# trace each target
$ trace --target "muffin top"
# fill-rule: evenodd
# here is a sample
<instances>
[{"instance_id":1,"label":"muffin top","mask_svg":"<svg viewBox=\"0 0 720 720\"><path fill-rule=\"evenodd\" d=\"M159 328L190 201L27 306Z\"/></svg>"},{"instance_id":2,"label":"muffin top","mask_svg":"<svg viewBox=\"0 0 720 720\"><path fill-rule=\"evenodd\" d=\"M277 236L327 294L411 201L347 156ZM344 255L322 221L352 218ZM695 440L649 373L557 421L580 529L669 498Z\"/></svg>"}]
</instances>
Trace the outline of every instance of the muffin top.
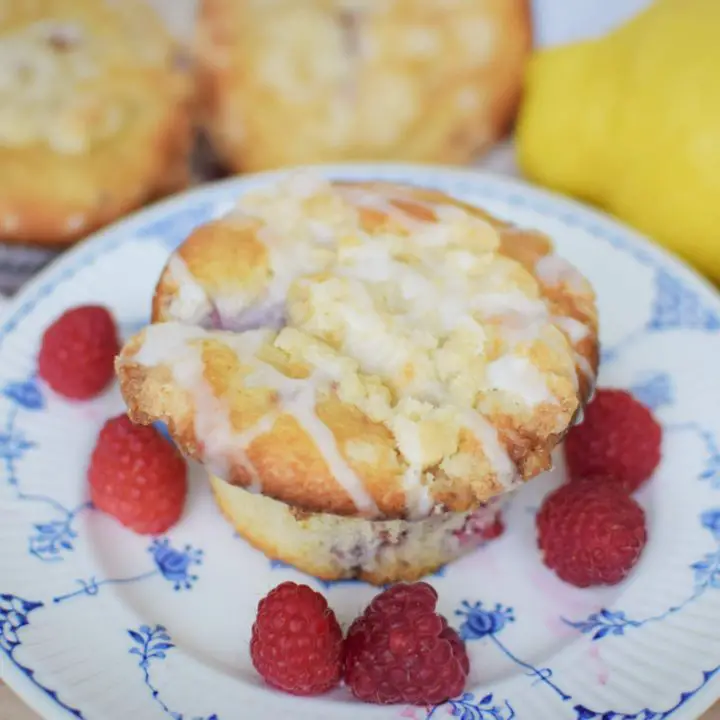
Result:
<instances>
[{"instance_id":1,"label":"muffin top","mask_svg":"<svg viewBox=\"0 0 720 720\"><path fill-rule=\"evenodd\" d=\"M66 244L158 196L187 184L187 161L191 135L188 106L191 89L189 71L180 64L181 51L153 9L144 0L0 0L0 241Z\"/></svg>"},{"instance_id":2,"label":"muffin top","mask_svg":"<svg viewBox=\"0 0 720 720\"><path fill-rule=\"evenodd\" d=\"M517 229L436 191L389 184L329 182L313 175L298 174L243 195L232 212L195 230L171 258L155 290L153 324L128 341L117 362L121 386L133 419L143 422L165 420L179 445L221 477L306 510L370 517L422 517L434 511L471 509L550 467L550 453L590 395L597 366L597 320L592 288L573 267L552 253L551 243L541 234Z\"/></svg>"},{"instance_id":3,"label":"muffin top","mask_svg":"<svg viewBox=\"0 0 720 720\"><path fill-rule=\"evenodd\" d=\"M169 72L175 47L156 16L138 0L125 0L113 3L93 0L7 0L7 9L0 16L0 147L19 148L41 144L58 153L73 155L87 152L96 144L122 131L135 99L126 81L137 72Z\"/></svg>"}]
</instances>

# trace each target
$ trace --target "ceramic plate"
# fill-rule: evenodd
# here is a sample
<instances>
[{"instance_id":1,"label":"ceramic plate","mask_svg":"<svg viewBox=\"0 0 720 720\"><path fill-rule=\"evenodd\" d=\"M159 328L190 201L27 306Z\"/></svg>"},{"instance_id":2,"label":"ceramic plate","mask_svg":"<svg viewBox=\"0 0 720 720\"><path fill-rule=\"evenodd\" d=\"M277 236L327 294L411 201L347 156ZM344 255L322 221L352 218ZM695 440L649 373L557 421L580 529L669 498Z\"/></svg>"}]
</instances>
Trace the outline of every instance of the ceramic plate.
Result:
<instances>
[{"instance_id":1,"label":"ceramic plate","mask_svg":"<svg viewBox=\"0 0 720 720\"><path fill-rule=\"evenodd\" d=\"M714 290L674 259L606 217L520 183L477 173L425 167L364 165L327 168L322 172L348 179L388 179L435 187L550 234L563 254L588 276L598 292L604 356L600 384L629 388L657 414L664 427L663 461L653 480L639 495L649 520L649 545L633 575L623 585L603 590L579 590L562 584L539 560L534 537L534 516L543 494L563 480L563 465L521 490L506 515L507 530L503 537L430 578L440 595L440 608L467 641L472 667L466 693L437 708L379 707L358 703L342 688L321 699L300 699L268 690L254 673L247 649L257 601L273 586L289 578L320 588L345 624L370 600L376 590L360 582L322 583L269 560L237 538L215 508L201 473L196 470L186 514L167 536L150 539L136 536L88 506L85 479L87 460L101 423L124 408L116 389L89 403L72 404L53 395L35 377L35 358L42 330L66 307L91 301L110 305L127 334L147 321L153 287L169 254L194 226L226 211L240 192L274 179L272 175L242 178L201 188L158 205L107 230L65 255L8 306L0 326L0 656L5 680L45 717L97 720L373 719L552 720L637 720L695 718L720 695L720 302Z\"/></svg>"}]
</instances>

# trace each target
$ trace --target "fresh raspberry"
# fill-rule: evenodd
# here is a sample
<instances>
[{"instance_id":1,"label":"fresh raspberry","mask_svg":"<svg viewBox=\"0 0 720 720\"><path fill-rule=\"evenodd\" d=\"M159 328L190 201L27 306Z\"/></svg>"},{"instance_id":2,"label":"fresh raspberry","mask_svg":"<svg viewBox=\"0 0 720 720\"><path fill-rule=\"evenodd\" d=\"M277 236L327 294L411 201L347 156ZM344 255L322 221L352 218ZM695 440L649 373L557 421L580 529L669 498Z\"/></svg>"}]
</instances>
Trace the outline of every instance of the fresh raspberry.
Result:
<instances>
[{"instance_id":1,"label":"fresh raspberry","mask_svg":"<svg viewBox=\"0 0 720 720\"><path fill-rule=\"evenodd\" d=\"M592 476L605 476L608 482L616 482L628 492L634 492L650 477L660 462L662 433L661 427L647 408L636 400L626 391L602 388L586 409L584 421L569 431L565 441L565 453L570 479L579 479Z\"/></svg>"},{"instance_id":2,"label":"fresh raspberry","mask_svg":"<svg viewBox=\"0 0 720 720\"><path fill-rule=\"evenodd\" d=\"M463 643L455 630L449 627L444 617L436 613L437 593L429 584L421 582L413 584L400 584L393 586L374 598L363 614L354 621L350 628L346 642L345 680L354 695L362 701L382 704L405 703L420 705L437 705L462 693L469 670L469 660Z\"/></svg>"},{"instance_id":3,"label":"fresh raspberry","mask_svg":"<svg viewBox=\"0 0 720 720\"><path fill-rule=\"evenodd\" d=\"M545 564L563 580L578 587L616 584L624 579L639 559L647 540L644 511L637 502L618 485L586 479L564 485L546 497L536 518L539 546Z\"/></svg>"},{"instance_id":4,"label":"fresh raspberry","mask_svg":"<svg viewBox=\"0 0 720 720\"><path fill-rule=\"evenodd\" d=\"M101 431L92 454L88 474L91 497L94 506L114 517L122 524L140 534L159 534L166 531L177 522L182 513L187 493L187 466L182 456L154 427L134 425L125 414L107 421Z\"/></svg>"},{"instance_id":5,"label":"fresh raspberry","mask_svg":"<svg viewBox=\"0 0 720 720\"><path fill-rule=\"evenodd\" d=\"M85 400L98 395L110 384L114 376L113 360L119 351L118 333L114 319L107 309L99 306L87 305L68 310L53 322L44 333L38 358L38 373L56 393L71 399Z\"/></svg>"},{"instance_id":6,"label":"fresh raspberry","mask_svg":"<svg viewBox=\"0 0 720 720\"><path fill-rule=\"evenodd\" d=\"M323 596L309 587L291 582L285 582L274 588L259 604L257 615L252 631L250 650L253 665L268 684L286 692L296 695L318 695L328 691L337 685L342 676L343 654L343 635L335 615Z\"/></svg>"}]
</instances>

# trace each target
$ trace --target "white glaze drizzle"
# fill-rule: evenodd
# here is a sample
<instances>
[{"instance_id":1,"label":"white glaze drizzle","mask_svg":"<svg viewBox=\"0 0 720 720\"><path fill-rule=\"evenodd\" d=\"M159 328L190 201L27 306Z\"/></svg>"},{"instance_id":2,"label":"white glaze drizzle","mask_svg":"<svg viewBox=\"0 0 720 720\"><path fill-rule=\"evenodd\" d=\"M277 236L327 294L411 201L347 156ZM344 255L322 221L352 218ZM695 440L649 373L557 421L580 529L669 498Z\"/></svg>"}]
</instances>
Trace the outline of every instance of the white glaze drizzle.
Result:
<instances>
[{"instance_id":1,"label":"white glaze drizzle","mask_svg":"<svg viewBox=\"0 0 720 720\"><path fill-rule=\"evenodd\" d=\"M595 374L590 363L585 356L581 354L576 352L575 355L575 362L577 366L587 379L594 384Z\"/></svg>"},{"instance_id":2,"label":"white glaze drizzle","mask_svg":"<svg viewBox=\"0 0 720 720\"><path fill-rule=\"evenodd\" d=\"M553 402L553 397L548 388L544 377L538 369L529 359L512 355L505 355L488 364L486 370L486 377L487 385L491 389L519 395L527 405L532 407L544 402Z\"/></svg>"},{"instance_id":3,"label":"white glaze drizzle","mask_svg":"<svg viewBox=\"0 0 720 720\"><path fill-rule=\"evenodd\" d=\"M433 508L434 502L428 486L422 482L423 475L423 471L421 467L410 465L403 475L403 486L406 498L406 517L411 520L416 520L427 517Z\"/></svg>"},{"instance_id":4,"label":"white glaze drizzle","mask_svg":"<svg viewBox=\"0 0 720 720\"><path fill-rule=\"evenodd\" d=\"M511 459L507 450L500 440L497 429L479 412L469 409L462 417L464 425L479 441L490 466L499 484L506 489L512 488L518 481L519 477L516 465Z\"/></svg>"},{"instance_id":5,"label":"white glaze drizzle","mask_svg":"<svg viewBox=\"0 0 720 720\"><path fill-rule=\"evenodd\" d=\"M476 296L472 302L472 307L478 311L489 317L502 316L508 314L515 314L526 317L530 320L544 321L547 317L547 306L540 300L534 300L518 291L513 292L493 293L486 293Z\"/></svg>"},{"instance_id":6,"label":"white glaze drizzle","mask_svg":"<svg viewBox=\"0 0 720 720\"><path fill-rule=\"evenodd\" d=\"M204 378L204 366L200 349L189 344L193 341L200 340L207 336L207 332L196 326L168 323L146 327L143 344L130 361L150 367L164 364L169 367L176 383L190 394L194 404L194 426L196 438L202 443L208 466L214 474L227 477L229 469L228 459L233 448L234 434L231 427L228 410L225 404L215 396Z\"/></svg>"},{"instance_id":7,"label":"white glaze drizzle","mask_svg":"<svg viewBox=\"0 0 720 720\"><path fill-rule=\"evenodd\" d=\"M340 453L334 435L316 414L315 407L318 387L326 382L319 374L303 379L289 378L255 356L258 348L268 335L268 331L249 331L242 333L209 333L201 328L170 322L148 326L142 348L127 361L149 366L168 365L178 386L189 392L195 405L195 436L203 443L205 454L204 460L215 475L228 477L231 462L237 462L249 472L254 486L258 486L259 478L244 450L256 437L269 429L276 418L267 415L248 431L237 433L232 428L226 403L216 397L204 378L204 366L200 348L188 344L192 341L212 337L222 340L236 352L242 364L251 366L252 372L245 379L247 385L267 387L277 390L279 399L277 414L290 413L311 437L328 466L329 471L351 499L360 513L370 515L377 512L377 508L360 479Z\"/></svg>"},{"instance_id":8,"label":"white glaze drizzle","mask_svg":"<svg viewBox=\"0 0 720 720\"><path fill-rule=\"evenodd\" d=\"M536 275L541 282L549 287L553 287L565 284L574 291L581 293L587 292L590 288L589 283L579 272L573 265L563 258L555 254L548 254L540 258L535 265L535 271Z\"/></svg>"},{"instance_id":9,"label":"white glaze drizzle","mask_svg":"<svg viewBox=\"0 0 720 720\"><path fill-rule=\"evenodd\" d=\"M584 340L590 333L589 328L582 322L571 317L559 316L554 316L552 319L554 324L566 334L570 340L572 345L575 346Z\"/></svg>"},{"instance_id":10,"label":"white glaze drizzle","mask_svg":"<svg viewBox=\"0 0 720 720\"><path fill-rule=\"evenodd\" d=\"M335 437L326 424L316 414L316 401L319 387L328 385L331 379L318 372L306 378L294 379L283 374L270 365L261 361L253 355L249 356L243 353L240 357L242 362L253 366L253 372L244 379L247 387L260 386L272 387L278 391L280 409L293 416L312 438L325 461L331 474L348 495L361 513L371 514L377 512L377 507L365 489L362 481L352 469L339 451Z\"/></svg>"},{"instance_id":11,"label":"white glaze drizzle","mask_svg":"<svg viewBox=\"0 0 720 720\"><path fill-rule=\"evenodd\" d=\"M205 290L179 254L175 253L171 256L167 266L167 271L177 287L177 292L173 295L168 308L169 313L171 317L192 325L200 325L207 319L212 310L212 305Z\"/></svg>"},{"instance_id":12,"label":"white glaze drizzle","mask_svg":"<svg viewBox=\"0 0 720 720\"><path fill-rule=\"evenodd\" d=\"M338 189L339 194L349 202L359 207L374 210L386 215L395 221L405 229L409 231L417 230L426 231L429 223L412 217L391 202L391 200L403 200L403 198L385 195L363 188L349 187L345 186ZM410 202L415 205L421 206L433 212L432 206L413 199L405 199L405 202Z\"/></svg>"},{"instance_id":13,"label":"white glaze drizzle","mask_svg":"<svg viewBox=\"0 0 720 720\"><path fill-rule=\"evenodd\" d=\"M275 410L270 412L258 420L253 426L242 432L234 435L233 461L239 464L247 471L250 478L250 483L245 489L251 492L258 494L262 493L262 481L252 461L248 456L247 451L255 439L271 431L279 415L280 414Z\"/></svg>"}]
</instances>

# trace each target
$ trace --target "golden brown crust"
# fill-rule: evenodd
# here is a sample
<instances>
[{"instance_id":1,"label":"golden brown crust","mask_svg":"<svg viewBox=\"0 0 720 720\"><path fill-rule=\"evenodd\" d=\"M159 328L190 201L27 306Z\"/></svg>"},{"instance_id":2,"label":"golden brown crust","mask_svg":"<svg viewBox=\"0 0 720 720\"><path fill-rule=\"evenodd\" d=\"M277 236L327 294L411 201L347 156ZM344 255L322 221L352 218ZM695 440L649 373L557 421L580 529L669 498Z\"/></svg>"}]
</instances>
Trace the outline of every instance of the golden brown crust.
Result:
<instances>
[{"instance_id":1,"label":"golden brown crust","mask_svg":"<svg viewBox=\"0 0 720 720\"><path fill-rule=\"evenodd\" d=\"M304 510L350 516L360 515L401 518L407 515L407 500L403 486L403 476L408 468L399 457L393 436L384 425L372 421L355 408L342 402L332 394L318 400L314 412L331 433L342 459L352 474L360 480L375 509L360 510L357 503L339 481L326 459L327 446L320 446L312 434L292 414L283 412L274 392L258 389L252 397L244 386L237 393L225 386L224 379L240 376L238 359L228 345L224 345L218 333L210 339L197 341L204 346L203 380L216 396L224 398L223 406L229 408L230 429L238 439L262 417L278 413L264 431L251 439L242 454L218 472L230 483L243 487L253 486L255 474L261 479L263 494ZM117 373L130 418L136 423L149 424L158 420L166 423L171 435L188 456L210 465L206 444L197 432L196 408L192 394L175 381L167 366L147 367L133 361L144 342L147 331L142 331L125 346L116 364ZM480 445L466 432L456 451L475 465L477 478L458 489L457 478L450 478L438 467L427 470L434 476L433 494L437 501L454 511L469 510L503 491L505 487L495 479L492 468ZM533 448L518 443L515 460L521 474L536 474ZM222 365L222 385L213 381L217 376L213 366ZM361 454L356 456L350 448L361 448ZM248 460L254 468L254 473L248 472ZM233 457L233 448L228 448L228 455Z\"/></svg>"},{"instance_id":2,"label":"golden brown crust","mask_svg":"<svg viewBox=\"0 0 720 720\"><path fill-rule=\"evenodd\" d=\"M188 72L176 68L178 49L154 11L142 0L109 3L92 0L23 0L5 4L0 23L0 61L11 85L7 97L0 91L0 241L58 245L68 244L151 200L186 187L189 180L188 159L191 145L190 88ZM45 71L22 81L22 72L30 73L42 53Z\"/></svg>"},{"instance_id":3,"label":"golden brown crust","mask_svg":"<svg viewBox=\"0 0 720 720\"><path fill-rule=\"evenodd\" d=\"M360 2L352 9L337 0L273 0L265 3L230 0L201 0L197 41L199 108L210 138L221 159L232 169L247 171L320 162L364 159L464 163L503 134L515 112L532 39L528 0L401 0L391 3Z\"/></svg>"},{"instance_id":4,"label":"golden brown crust","mask_svg":"<svg viewBox=\"0 0 720 720\"><path fill-rule=\"evenodd\" d=\"M239 282L249 292L257 291L267 283L269 272L269 261L266 246L255 236L259 228L258 223L229 222L225 220L208 223L199 227L188 237L177 251L176 256L181 259L189 271L203 285L218 294L235 288ZM152 313L153 322L165 317L169 314L168 302L178 293L178 283L168 266L162 275L153 296Z\"/></svg>"},{"instance_id":5,"label":"golden brown crust","mask_svg":"<svg viewBox=\"0 0 720 720\"><path fill-rule=\"evenodd\" d=\"M413 263L412 248L425 231L428 243L438 242L430 231L436 226L447 233L442 243L468 243L460 258L478 244L498 242L500 257L490 260L510 291L490 272L469 296L502 304L483 319L484 357L509 359L510 381L531 386L523 392L537 393L533 367L543 369L549 395L523 404L488 386L468 405L463 384L448 407L440 399L424 420L414 413L429 411L421 402L404 406L403 395L427 369L413 349L410 355L418 361L393 379L372 368L373 354L358 363L339 339L306 321L307 310L292 310L307 305L301 281L283 285L290 296L281 298L291 311L279 330L260 316L264 330L248 331L243 325L247 311L287 274L287 265L272 265L295 251L306 262L314 244L303 245L305 226L298 220L287 227L292 243L286 248L260 218L263 211L280 222L293 218L293 205L281 210L258 199L258 216L234 214L196 229L171 259L158 284L153 303L153 325L130 340L118 358L117 371L129 414L135 422L165 421L182 449L236 486L262 488L262 493L303 510L370 517L407 518L411 505L465 512L508 490L515 480L526 480L551 467L551 453L591 393L598 362L597 323L593 291L576 270L552 254L550 240L537 232L522 231L437 192L380 183L334 184L328 194L302 196L315 211L336 218L348 209L372 243L399 242L400 254ZM514 359L503 355L508 332L525 349ZM482 361L460 353L462 367ZM331 299L320 299L323 314L332 311ZM468 213L484 222L465 226ZM355 312L352 296L341 313ZM308 276L321 288L323 274ZM428 499L412 497L425 486ZM320 221L314 215L309 226L316 232ZM219 318L229 330L200 329L217 327ZM440 361L436 352L428 354L428 362ZM420 481L413 475L414 467L422 468ZM412 452L425 453L422 460L413 460ZM378 257L372 264L374 273L383 261ZM323 380L324 367L336 374ZM448 244L445 253L456 252L457 245ZM508 382L504 372L496 382ZM399 263L397 272L410 272Z\"/></svg>"}]
</instances>

